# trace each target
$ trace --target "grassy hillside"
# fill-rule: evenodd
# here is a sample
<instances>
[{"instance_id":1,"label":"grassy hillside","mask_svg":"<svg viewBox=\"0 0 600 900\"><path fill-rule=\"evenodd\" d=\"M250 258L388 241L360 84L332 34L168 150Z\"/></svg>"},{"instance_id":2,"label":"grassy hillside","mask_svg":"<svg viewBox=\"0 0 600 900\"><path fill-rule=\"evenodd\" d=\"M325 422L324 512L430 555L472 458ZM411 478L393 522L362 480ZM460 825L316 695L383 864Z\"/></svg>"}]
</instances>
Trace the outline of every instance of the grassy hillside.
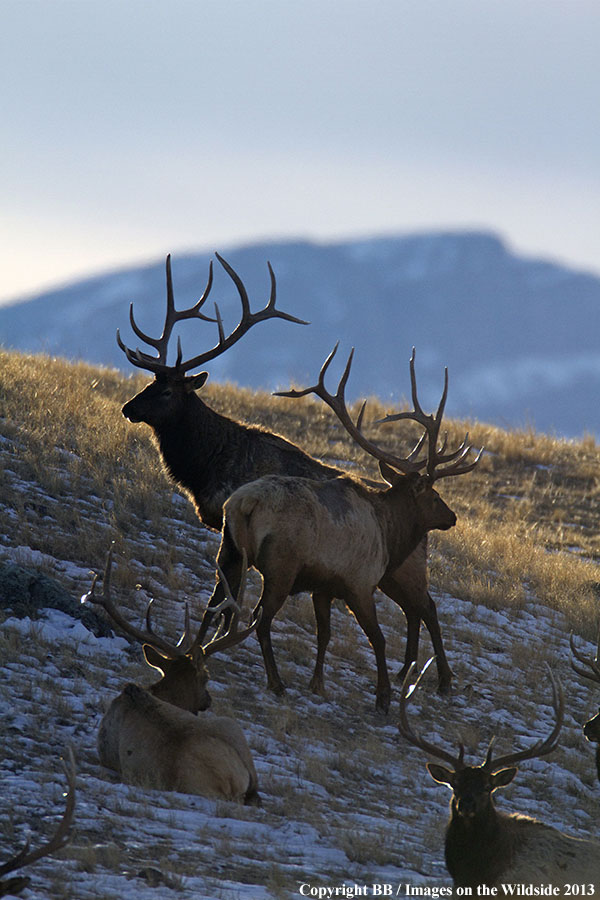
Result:
<instances>
[{"instance_id":1,"label":"grassy hillside","mask_svg":"<svg viewBox=\"0 0 600 900\"><path fill-rule=\"evenodd\" d=\"M35 834L47 834L52 824L39 816L60 809L60 754L68 741L74 743L79 766L79 800L74 838L58 860L42 860L31 873L45 897L125 897L130 882L137 898L153 897L151 868L162 873L161 897L297 897L298 882L334 884L397 880L428 885L448 883L443 863L442 838L447 796L427 778L421 756L398 739L393 704L387 723L373 714L375 661L362 632L342 610L334 611L334 637L326 665L327 701L306 694L316 648L311 602L305 597L288 601L273 629L275 652L289 690L282 700L266 693L259 649L254 638L227 658L210 660L215 707L241 720L257 761L265 807L257 811L121 786L96 763L95 736L100 714L125 680L151 681L138 648L92 640L93 652L59 628L17 623L9 611L0 609L0 657L3 674L0 811L10 809L0 841L2 858L16 844L27 821ZM499 803L558 822L573 833L588 834L596 818L597 795L592 756L580 735L580 723L598 702L593 689L577 684L568 667L568 631L593 640L598 621L598 531L600 450L592 439L573 444L527 431L510 432L477 423L447 422L451 442L459 442L467 430L474 445L487 450L475 472L440 483L440 491L460 517L457 527L431 539L431 583L457 687L448 701L436 697L434 678L424 686L419 726L465 742L477 754L495 730L508 745L534 739L547 729L549 693L541 665L548 660L563 678L570 707L556 763L530 763ZM101 570L110 541L117 542L116 597L131 619L139 615L143 605L134 587L138 584L157 598L156 627L174 637L183 619L183 600L191 599L196 624L212 587L218 536L199 525L190 505L166 479L148 429L125 422L119 408L147 379L46 358L0 353L0 511L5 527L0 535L0 563L9 560L52 577L75 597L89 588L90 570ZM283 399L210 383L202 395L218 411L272 428L326 461L375 476L375 466L350 440L321 401ZM404 617L382 596L377 603L392 672L398 669L404 652ZM410 450L416 435L405 422L381 427L366 425L368 433L397 450ZM369 421L386 412L374 398L367 407ZM427 635L423 634L422 661L431 653ZM254 577L250 599L258 597L259 581Z\"/></svg>"},{"instance_id":2,"label":"grassy hillside","mask_svg":"<svg viewBox=\"0 0 600 900\"><path fill-rule=\"evenodd\" d=\"M120 414L120 406L148 381L142 376L126 380L120 373L39 357L1 354L2 435L14 445L10 463L16 477L31 485L27 498L13 488L12 475L2 477L0 500L15 512L8 539L11 546L22 544L90 566L99 566L109 539L123 540L139 529L140 520L156 524L169 519L174 499L147 427L130 425ZM586 629L595 604L596 564L600 554L600 536L597 525L600 502L600 449L593 439L570 443L528 431L510 432L473 422L448 421L449 440L459 442L468 430L472 444L487 450L473 474L440 482L440 490L459 516L459 525L448 534L433 534L432 581L436 587L497 608L523 602L528 591L547 606L564 611L574 629ZM376 477L376 465L352 441L321 400L288 400L209 382L202 396L217 410L240 420L259 423L296 442L321 459ZM408 422L371 429L370 434L380 443L408 452L416 437ZM63 548L56 546L56 532L47 528L47 514L66 531L77 529L77 539ZM166 545L153 549L154 564L164 566L172 557L174 540L167 530ZM386 412L375 399L368 406L373 420ZM178 504L185 521L195 521L191 509ZM41 512L36 503L36 490L47 497ZM75 506L62 500L66 495L79 498Z\"/></svg>"}]
</instances>

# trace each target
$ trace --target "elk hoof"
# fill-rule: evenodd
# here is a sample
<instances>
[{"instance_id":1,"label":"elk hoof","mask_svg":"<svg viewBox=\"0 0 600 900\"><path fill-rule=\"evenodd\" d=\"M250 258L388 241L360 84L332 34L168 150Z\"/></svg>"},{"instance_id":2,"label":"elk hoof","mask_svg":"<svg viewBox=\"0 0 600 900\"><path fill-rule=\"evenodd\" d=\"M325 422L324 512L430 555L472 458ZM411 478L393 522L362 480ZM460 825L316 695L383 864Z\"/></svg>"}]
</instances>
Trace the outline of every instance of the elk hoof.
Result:
<instances>
[{"instance_id":1,"label":"elk hoof","mask_svg":"<svg viewBox=\"0 0 600 900\"><path fill-rule=\"evenodd\" d=\"M377 696L375 706L377 712L387 716L390 704L390 694L382 696Z\"/></svg>"},{"instance_id":2,"label":"elk hoof","mask_svg":"<svg viewBox=\"0 0 600 900\"><path fill-rule=\"evenodd\" d=\"M268 689L274 693L275 695L280 696L284 694L286 690L285 685L281 682L272 682L268 684Z\"/></svg>"},{"instance_id":3,"label":"elk hoof","mask_svg":"<svg viewBox=\"0 0 600 900\"><path fill-rule=\"evenodd\" d=\"M318 678L313 677L309 683L309 687L312 693L318 695L322 697L327 697L326 692L324 686L323 680Z\"/></svg>"},{"instance_id":4,"label":"elk hoof","mask_svg":"<svg viewBox=\"0 0 600 900\"><path fill-rule=\"evenodd\" d=\"M451 677L446 678L440 678L437 689L439 694L442 696L449 696L452 691L452 684Z\"/></svg>"}]
</instances>

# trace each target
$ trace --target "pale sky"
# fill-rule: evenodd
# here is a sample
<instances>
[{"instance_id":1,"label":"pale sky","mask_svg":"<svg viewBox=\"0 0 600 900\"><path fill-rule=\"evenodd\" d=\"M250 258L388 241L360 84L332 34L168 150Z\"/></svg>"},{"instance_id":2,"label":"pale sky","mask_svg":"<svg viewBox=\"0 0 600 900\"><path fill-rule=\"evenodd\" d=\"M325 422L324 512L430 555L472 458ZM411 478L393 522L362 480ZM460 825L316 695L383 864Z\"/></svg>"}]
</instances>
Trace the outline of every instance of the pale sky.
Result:
<instances>
[{"instance_id":1,"label":"pale sky","mask_svg":"<svg viewBox=\"0 0 600 900\"><path fill-rule=\"evenodd\" d=\"M516 252L548 258L600 273L600 2L594 0L156 0L0 0L0 155L2 276L0 302L108 268L163 258L167 252L223 249L237 242L286 236L325 240L446 228L486 228L499 232Z\"/></svg>"}]
</instances>

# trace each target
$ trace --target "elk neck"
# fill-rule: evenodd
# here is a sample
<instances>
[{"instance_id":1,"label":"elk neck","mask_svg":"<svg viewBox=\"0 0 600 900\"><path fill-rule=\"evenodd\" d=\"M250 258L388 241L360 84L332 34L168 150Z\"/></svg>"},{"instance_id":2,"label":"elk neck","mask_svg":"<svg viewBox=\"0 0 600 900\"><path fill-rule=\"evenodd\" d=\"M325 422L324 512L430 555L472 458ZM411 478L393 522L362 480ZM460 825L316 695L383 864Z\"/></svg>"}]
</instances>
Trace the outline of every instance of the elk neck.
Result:
<instances>
[{"instance_id":1,"label":"elk neck","mask_svg":"<svg viewBox=\"0 0 600 900\"><path fill-rule=\"evenodd\" d=\"M375 507L378 511L379 519L383 526L389 560L388 569L396 568L414 551L427 533L421 522L416 503L410 494L404 489L404 485L395 485L385 490L372 491Z\"/></svg>"},{"instance_id":2,"label":"elk neck","mask_svg":"<svg viewBox=\"0 0 600 900\"><path fill-rule=\"evenodd\" d=\"M451 816L446 833L445 850L446 864L456 886L475 888L479 885L493 886L509 866L513 853L510 829L504 827L504 820L511 818L496 810L491 799L484 809L468 818L458 814L456 798L452 798L451 805Z\"/></svg>"},{"instance_id":3,"label":"elk neck","mask_svg":"<svg viewBox=\"0 0 600 900\"><path fill-rule=\"evenodd\" d=\"M178 485L191 495L198 514L204 523L213 528L220 529L222 522L222 504L238 483L234 465L235 459L243 454L243 426L212 410L195 394L190 394L176 422L170 422L167 426L154 428L162 458L169 474Z\"/></svg>"}]
</instances>

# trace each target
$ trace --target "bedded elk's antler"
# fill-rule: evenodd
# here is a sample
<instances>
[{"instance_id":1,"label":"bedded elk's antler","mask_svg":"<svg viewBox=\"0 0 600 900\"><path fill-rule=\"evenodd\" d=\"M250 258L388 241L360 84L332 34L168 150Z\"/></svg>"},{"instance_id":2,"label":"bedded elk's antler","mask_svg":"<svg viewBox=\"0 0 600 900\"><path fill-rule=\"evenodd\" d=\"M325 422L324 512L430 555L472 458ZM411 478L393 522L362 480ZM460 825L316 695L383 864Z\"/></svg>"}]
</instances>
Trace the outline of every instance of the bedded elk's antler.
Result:
<instances>
[{"instance_id":1,"label":"bedded elk's antler","mask_svg":"<svg viewBox=\"0 0 600 900\"><path fill-rule=\"evenodd\" d=\"M201 310L210 293L213 280L212 260L209 267L209 275L206 287L201 297L192 307L182 310L175 310L170 255L166 259L167 305L165 321L161 337L154 338L144 333L135 322L132 303L130 307L130 323L133 330L138 337L158 351L158 356L153 356L138 349L134 350L125 346L117 329L117 343L132 364L156 374L176 371L183 374L217 357L238 341L253 325L270 318L280 318L299 324L309 323L276 308L276 279L271 265L267 262L271 283L270 297L265 307L255 313L251 312L248 294L240 277L235 271L220 255L216 254L217 259L234 283L240 296L242 315L239 323L229 336L225 336L221 314L218 306L215 302L215 318L208 317ZM168 343L174 326L177 322L192 318L217 323L218 329L218 342L212 349L186 360L182 359L181 341L178 337L177 356L175 366L168 366L167 361Z\"/></svg>"},{"instance_id":2,"label":"bedded elk's antler","mask_svg":"<svg viewBox=\"0 0 600 900\"><path fill-rule=\"evenodd\" d=\"M472 448L467 444L468 433L457 451L446 454L447 436L443 440L442 446L438 449L437 445L448 389L448 377L446 369L444 390L435 416L424 414L418 400L414 364L415 354L414 347L410 362L411 381L414 410L387 416L376 424L380 424L403 419L412 419L424 427L424 433L407 457L399 457L383 449L368 439L361 430L366 401L362 405L355 423L347 410L345 399L345 389L353 360L354 348L350 353L335 395L330 394L324 383L326 372L338 349L338 342L321 367L317 384L304 389L294 389L283 392L276 392L276 396L296 398L313 393L324 401L334 412L347 431L357 443L373 457L406 474L425 470L430 482L449 475L460 475L472 470L480 460L483 448L478 453L474 461L465 462ZM419 459L419 454L427 438L428 442L428 457ZM439 465L446 467L438 470Z\"/></svg>"},{"instance_id":3,"label":"bedded elk's antler","mask_svg":"<svg viewBox=\"0 0 600 900\"><path fill-rule=\"evenodd\" d=\"M570 645L573 656L576 662L571 659L571 667L580 677L591 680L600 684L600 627L599 625L596 654L594 658L586 656L576 648L573 634L570 635Z\"/></svg>"},{"instance_id":4,"label":"bedded elk's antler","mask_svg":"<svg viewBox=\"0 0 600 900\"><path fill-rule=\"evenodd\" d=\"M555 719L554 725L549 735L526 749L494 758L492 754L494 738L490 741L484 762L479 766L471 768L482 769L492 773L509 766L514 766L522 761L547 755L556 748L564 717L564 697L560 683L554 676L549 666L548 673L552 688L552 703ZM425 740L413 730L408 721L406 713L406 706L408 699L418 687L424 673L434 658L433 656L423 669L413 687L409 690L409 685L416 663L412 662L402 686L400 701L400 719L398 727L402 735L415 746L451 765L455 773L467 767L464 762L464 747L461 743L458 756L453 756L441 748Z\"/></svg>"},{"instance_id":5,"label":"bedded elk's antler","mask_svg":"<svg viewBox=\"0 0 600 900\"><path fill-rule=\"evenodd\" d=\"M225 599L212 611L217 615L223 613L228 609L232 609L233 613L229 626L224 633L223 621L211 640L203 644L190 635L191 630L188 605L186 604L184 633L175 645L154 633L151 618L152 597L148 602L146 610L146 630L135 627L123 616L111 598L111 574L113 554L112 544L107 555L103 579L102 596L99 597L94 593L99 575L95 574L90 591L81 597L81 603L90 602L103 608L106 613L121 630L143 644L147 643L171 659L189 655L192 650L201 649L205 657L234 645L240 643L254 631L260 619L260 612L248 627L238 632L239 619L245 587L245 574L242 578L237 602L234 598L223 574L219 572L225 592ZM244 559L243 573L248 569Z\"/></svg>"},{"instance_id":6,"label":"bedded elk's antler","mask_svg":"<svg viewBox=\"0 0 600 900\"><path fill-rule=\"evenodd\" d=\"M29 849L29 840L20 851L0 866L0 877L27 866L41 858L50 855L60 849L67 843L75 809L76 777L76 770L73 752L69 747L68 760L63 765L67 778L68 788L65 810L56 831L51 839L33 851ZM28 885L30 879L26 876L18 876L4 881L0 881L0 897L19 892Z\"/></svg>"}]
</instances>

